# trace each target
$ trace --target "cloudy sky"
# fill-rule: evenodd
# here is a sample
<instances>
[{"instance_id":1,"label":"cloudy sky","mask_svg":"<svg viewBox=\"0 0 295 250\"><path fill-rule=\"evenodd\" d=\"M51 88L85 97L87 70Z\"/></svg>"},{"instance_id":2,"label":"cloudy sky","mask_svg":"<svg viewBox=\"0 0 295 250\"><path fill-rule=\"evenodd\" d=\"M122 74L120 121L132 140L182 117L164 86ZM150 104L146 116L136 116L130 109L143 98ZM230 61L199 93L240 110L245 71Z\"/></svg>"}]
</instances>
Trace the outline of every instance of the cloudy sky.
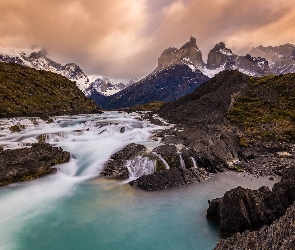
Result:
<instances>
[{"instance_id":1,"label":"cloudy sky","mask_svg":"<svg viewBox=\"0 0 295 250\"><path fill-rule=\"evenodd\" d=\"M156 68L159 55L167 47L180 47L192 36L196 37L198 46L202 50L204 59L206 60L208 52L216 43L223 41L236 54L246 54L250 48L261 44L265 46L289 43L295 44L295 0L290 0L0 0L0 46L29 48L36 45L42 46L48 51L49 56L62 63L75 62L88 74L95 74L117 79L129 80L134 77L146 75Z\"/></svg>"}]
</instances>

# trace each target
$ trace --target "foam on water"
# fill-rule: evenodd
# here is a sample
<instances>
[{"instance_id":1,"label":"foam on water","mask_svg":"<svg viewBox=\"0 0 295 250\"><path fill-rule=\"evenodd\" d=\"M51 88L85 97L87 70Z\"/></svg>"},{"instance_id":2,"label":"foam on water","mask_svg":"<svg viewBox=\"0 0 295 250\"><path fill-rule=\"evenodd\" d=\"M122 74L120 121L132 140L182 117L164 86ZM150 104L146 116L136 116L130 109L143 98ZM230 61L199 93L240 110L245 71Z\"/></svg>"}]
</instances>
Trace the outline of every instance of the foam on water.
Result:
<instances>
[{"instance_id":1,"label":"foam on water","mask_svg":"<svg viewBox=\"0 0 295 250\"><path fill-rule=\"evenodd\" d=\"M61 199L66 196L74 194L76 184L91 178L98 176L104 164L115 151L130 143L138 143L150 141L151 132L159 127L140 121L136 119L136 114L129 115L113 112L100 115L70 116L53 117L53 123L47 123L40 119L24 118L2 119L0 121L1 132L0 143L5 149L13 149L28 146L28 143L34 143L38 141L37 137L42 135L45 140L52 145L61 147L71 153L72 158L70 162L62 165L58 166L58 174L45 177L34 181L11 185L0 189L0 249L13 249L12 243L15 233L23 229L28 221L33 220L42 214L46 213L48 209L54 209L57 200ZM140 171L133 168L132 177L138 177L142 174L149 173L153 171L150 163L143 159L140 164L144 166ZM8 129L13 125L17 125L23 128L20 132L12 132ZM122 128L125 128L122 134Z\"/></svg>"}]
</instances>

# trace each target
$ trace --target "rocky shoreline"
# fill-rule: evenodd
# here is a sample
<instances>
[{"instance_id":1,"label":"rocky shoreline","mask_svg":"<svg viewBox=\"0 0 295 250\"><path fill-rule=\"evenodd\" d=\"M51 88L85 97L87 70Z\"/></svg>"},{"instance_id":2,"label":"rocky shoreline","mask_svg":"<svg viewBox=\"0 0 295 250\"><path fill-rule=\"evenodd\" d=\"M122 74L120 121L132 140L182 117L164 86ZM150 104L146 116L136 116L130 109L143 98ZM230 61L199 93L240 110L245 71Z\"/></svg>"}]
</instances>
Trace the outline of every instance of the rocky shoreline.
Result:
<instances>
[{"instance_id":1,"label":"rocky shoreline","mask_svg":"<svg viewBox=\"0 0 295 250\"><path fill-rule=\"evenodd\" d=\"M46 143L35 143L29 148L25 148L10 150L5 150L0 153L0 186L6 185L14 182L18 182L30 180L40 177L47 174L55 173L58 170L52 166L64 163L69 161L70 157L70 153L67 152L58 147L53 147Z\"/></svg>"}]
</instances>

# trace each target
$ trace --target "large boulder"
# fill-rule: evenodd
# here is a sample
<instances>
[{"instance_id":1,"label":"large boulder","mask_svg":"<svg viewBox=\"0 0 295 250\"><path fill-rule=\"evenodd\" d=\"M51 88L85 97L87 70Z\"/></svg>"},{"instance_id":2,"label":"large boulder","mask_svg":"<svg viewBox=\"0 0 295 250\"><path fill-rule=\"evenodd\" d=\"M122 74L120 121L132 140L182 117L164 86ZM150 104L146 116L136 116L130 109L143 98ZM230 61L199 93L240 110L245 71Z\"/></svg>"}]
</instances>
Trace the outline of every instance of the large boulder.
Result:
<instances>
[{"instance_id":1,"label":"large boulder","mask_svg":"<svg viewBox=\"0 0 295 250\"><path fill-rule=\"evenodd\" d=\"M135 157L146 152L146 147L142 145L131 143L114 153L106 163L102 172L101 171L101 176L111 179L128 179L129 177L129 173L126 164L128 160L130 160Z\"/></svg>"},{"instance_id":2,"label":"large boulder","mask_svg":"<svg viewBox=\"0 0 295 250\"><path fill-rule=\"evenodd\" d=\"M227 239L221 239L217 244L214 250L225 250L248 249L254 250L269 249L283 250L288 249L294 249L295 243L295 203L293 203L287 210L284 216L283 216L273 223L268 227L264 227L261 231L246 231L242 234L238 233Z\"/></svg>"},{"instance_id":3,"label":"large boulder","mask_svg":"<svg viewBox=\"0 0 295 250\"><path fill-rule=\"evenodd\" d=\"M67 152L58 147L52 147L51 145L44 143L36 143L38 144L33 144L31 148L24 148L12 150L7 150L0 152L0 186L15 182L30 180L50 173L55 173L57 169L51 166L64 163L68 161L70 157L70 153Z\"/></svg>"},{"instance_id":4,"label":"large boulder","mask_svg":"<svg viewBox=\"0 0 295 250\"><path fill-rule=\"evenodd\" d=\"M226 235L230 235L237 232L242 232L248 229L253 229L253 228L263 224L270 224L284 214L286 210L295 200L295 167L286 170L283 174L282 180L278 183L276 183L271 191L266 187L262 187L256 190L245 189L241 187L238 187L227 192L225 194L222 198L219 198L209 201L209 207L207 211L207 217L216 221L220 224L220 233Z\"/></svg>"}]
</instances>

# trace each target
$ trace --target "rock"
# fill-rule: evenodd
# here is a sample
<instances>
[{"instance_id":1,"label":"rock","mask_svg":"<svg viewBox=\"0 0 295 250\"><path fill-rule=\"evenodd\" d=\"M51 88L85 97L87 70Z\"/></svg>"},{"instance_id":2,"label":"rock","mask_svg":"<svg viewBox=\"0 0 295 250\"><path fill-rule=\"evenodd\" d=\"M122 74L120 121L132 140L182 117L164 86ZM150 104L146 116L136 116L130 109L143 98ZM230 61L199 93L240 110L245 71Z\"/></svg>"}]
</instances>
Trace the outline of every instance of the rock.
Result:
<instances>
[{"instance_id":1,"label":"rock","mask_svg":"<svg viewBox=\"0 0 295 250\"><path fill-rule=\"evenodd\" d=\"M248 230L241 234L237 233L231 237L227 239L222 239L218 242L216 247L213 249L218 250L225 250L248 249L254 250L269 249L283 250L288 249L294 249L295 243L295 203L293 203L287 210L284 216L283 216L276 221L272 223L269 227L265 227L259 231L254 231L250 232Z\"/></svg>"},{"instance_id":2,"label":"rock","mask_svg":"<svg viewBox=\"0 0 295 250\"><path fill-rule=\"evenodd\" d=\"M257 190L244 189L243 187L238 187L227 192L225 194L222 198L215 199L209 202L209 207L207 211L207 217L217 221L220 225L220 233L226 235L230 235L237 232L242 232L248 229L252 229L257 226L264 224L269 224L284 214L286 210L295 200L295 167L283 171L283 179L278 183L276 183L271 191L266 187L262 187Z\"/></svg>"},{"instance_id":3,"label":"rock","mask_svg":"<svg viewBox=\"0 0 295 250\"><path fill-rule=\"evenodd\" d=\"M152 151L159 155L161 155L168 164L170 168L177 168L181 166L180 161L179 154L177 153L177 149L175 145L163 145L159 146Z\"/></svg>"},{"instance_id":4,"label":"rock","mask_svg":"<svg viewBox=\"0 0 295 250\"><path fill-rule=\"evenodd\" d=\"M145 175L133 181L129 182L131 186L139 188L150 191L155 191L159 190L164 189L183 186L199 182L205 180L209 178L208 172L201 169L191 168L192 169L170 168L172 169L163 170L156 172L153 174Z\"/></svg>"},{"instance_id":5,"label":"rock","mask_svg":"<svg viewBox=\"0 0 295 250\"><path fill-rule=\"evenodd\" d=\"M51 166L64 163L68 161L70 157L69 153L57 147L52 147L51 145L44 143L36 143L38 144L33 144L31 148L24 148L12 150L7 150L0 152L0 186L15 182L30 180L47 174L56 172L56 169Z\"/></svg>"},{"instance_id":6,"label":"rock","mask_svg":"<svg viewBox=\"0 0 295 250\"><path fill-rule=\"evenodd\" d=\"M146 147L142 145L131 143L121 149L117 152L113 154L104 166L104 168L102 172L101 171L101 176L111 179L128 179L129 175L128 170L126 166L126 162L137 156L146 152Z\"/></svg>"}]
</instances>

